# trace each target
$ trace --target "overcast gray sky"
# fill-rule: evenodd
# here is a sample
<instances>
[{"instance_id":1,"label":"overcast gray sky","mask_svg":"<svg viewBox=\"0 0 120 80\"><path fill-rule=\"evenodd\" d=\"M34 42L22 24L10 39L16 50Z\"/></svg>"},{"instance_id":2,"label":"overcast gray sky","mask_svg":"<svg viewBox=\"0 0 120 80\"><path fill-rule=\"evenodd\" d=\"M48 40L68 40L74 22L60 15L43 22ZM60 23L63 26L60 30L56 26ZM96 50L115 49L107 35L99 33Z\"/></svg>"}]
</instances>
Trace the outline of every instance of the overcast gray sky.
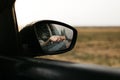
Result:
<instances>
[{"instance_id":1,"label":"overcast gray sky","mask_svg":"<svg viewBox=\"0 0 120 80\"><path fill-rule=\"evenodd\" d=\"M71 25L88 26L120 26L120 0L16 0L16 9L18 24L21 26L23 26L31 22L39 20L50 19L60 21L67 23Z\"/></svg>"}]
</instances>

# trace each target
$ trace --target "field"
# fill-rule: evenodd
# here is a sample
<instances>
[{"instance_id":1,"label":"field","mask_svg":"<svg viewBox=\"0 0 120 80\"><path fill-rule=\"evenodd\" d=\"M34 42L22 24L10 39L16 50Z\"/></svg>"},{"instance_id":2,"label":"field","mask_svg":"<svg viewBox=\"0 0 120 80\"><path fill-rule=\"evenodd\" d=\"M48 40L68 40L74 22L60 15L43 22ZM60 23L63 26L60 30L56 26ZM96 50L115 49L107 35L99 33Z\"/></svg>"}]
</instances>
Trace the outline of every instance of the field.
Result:
<instances>
[{"instance_id":1,"label":"field","mask_svg":"<svg viewBox=\"0 0 120 80\"><path fill-rule=\"evenodd\" d=\"M46 58L59 60L68 61L79 63L86 64L94 64L106 66L115 67L120 67L120 27L76 27L76 28L78 32L78 36L76 45L73 50L63 54L50 56L43 56L40 58Z\"/></svg>"}]
</instances>

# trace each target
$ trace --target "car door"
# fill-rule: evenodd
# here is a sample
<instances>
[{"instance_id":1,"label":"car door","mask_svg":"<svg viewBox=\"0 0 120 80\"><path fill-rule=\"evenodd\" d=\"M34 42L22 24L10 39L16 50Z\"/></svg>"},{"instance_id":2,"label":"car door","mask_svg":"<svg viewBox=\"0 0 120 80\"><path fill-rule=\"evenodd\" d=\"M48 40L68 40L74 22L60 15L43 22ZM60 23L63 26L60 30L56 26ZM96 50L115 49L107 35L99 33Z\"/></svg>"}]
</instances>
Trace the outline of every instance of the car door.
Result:
<instances>
[{"instance_id":1,"label":"car door","mask_svg":"<svg viewBox=\"0 0 120 80\"><path fill-rule=\"evenodd\" d=\"M94 80L107 80L105 79L114 80L119 80L120 78L120 74L119 69L114 69L106 67L103 67L95 65L80 64L68 62L62 61L53 60L45 59L40 59L28 58L24 57L20 58L19 57L13 58L1 57L1 60L5 60L4 61L4 65L2 65L1 70L2 68L3 73L2 74L3 79L8 80L8 79L19 80L57 80L82 80L80 79L87 80L91 79ZM3 64L3 62L1 61L2 63Z\"/></svg>"},{"instance_id":2,"label":"car door","mask_svg":"<svg viewBox=\"0 0 120 80\"><path fill-rule=\"evenodd\" d=\"M120 80L120 70L118 69L116 69L105 67L94 65L81 64L69 62L46 59L39 58L39 59L31 57L20 55L21 50L18 49L21 49L17 27L16 23L17 23L15 15L14 8L13 3L14 5L14 0L10 0L6 1L3 5L4 0L0 0L0 4L2 4L2 6L0 8L1 9L0 16L0 27L3 29L0 29L0 35L1 39L0 48L0 79L3 80L42 80L91 80ZM7 3L8 6L6 6L4 5ZM5 6L5 8L3 7ZM9 4L10 3L12 4Z\"/></svg>"}]
</instances>

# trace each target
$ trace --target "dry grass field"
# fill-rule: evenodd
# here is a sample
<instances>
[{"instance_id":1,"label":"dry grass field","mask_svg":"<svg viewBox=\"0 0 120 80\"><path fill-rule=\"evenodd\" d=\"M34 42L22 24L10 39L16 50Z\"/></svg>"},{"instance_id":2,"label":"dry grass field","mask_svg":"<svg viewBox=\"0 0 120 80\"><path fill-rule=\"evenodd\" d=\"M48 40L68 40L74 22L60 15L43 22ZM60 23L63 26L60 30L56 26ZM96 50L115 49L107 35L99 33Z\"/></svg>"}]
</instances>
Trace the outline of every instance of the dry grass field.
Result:
<instances>
[{"instance_id":1,"label":"dry grass field","mask_svg":"<svg viewBox=\"0 0 120 80\"><path fill-rule=\"evenodd\" d=\"M78 36L76 45L73 50L63 54L50 56L43 56L40 58L47 58L51 59L67 61L79 63L90 64L94 64L106 66L115 67L120 67L120 27L96 27L98 28L94 27L76 27L76 28L78 32Z\"/></svg>"}]
</instances>

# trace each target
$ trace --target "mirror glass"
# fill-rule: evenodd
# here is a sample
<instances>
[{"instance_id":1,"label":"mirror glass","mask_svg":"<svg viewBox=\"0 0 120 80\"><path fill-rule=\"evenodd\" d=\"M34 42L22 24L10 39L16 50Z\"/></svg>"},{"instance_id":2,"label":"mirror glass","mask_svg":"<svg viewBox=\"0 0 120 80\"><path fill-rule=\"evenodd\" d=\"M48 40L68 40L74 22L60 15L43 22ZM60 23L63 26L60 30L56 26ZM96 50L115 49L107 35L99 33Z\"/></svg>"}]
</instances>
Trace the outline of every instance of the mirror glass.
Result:
<instances>
[{"instance_id":1,"label":"mirror glass","mask_svg":"<svg viewBox=\"0 0 120 80\"><path fill-rule=\"evenodd\" d=\"M47 23L42 23L44 24L39 24L36 26L35 27L35 31L39 42L41 47L43 50L43 51L47 51L51 52L56 51L64 50L69 48L71 44L73 37L73 30L65 26L59 24Z\"/></svg>"}]
</instances>

